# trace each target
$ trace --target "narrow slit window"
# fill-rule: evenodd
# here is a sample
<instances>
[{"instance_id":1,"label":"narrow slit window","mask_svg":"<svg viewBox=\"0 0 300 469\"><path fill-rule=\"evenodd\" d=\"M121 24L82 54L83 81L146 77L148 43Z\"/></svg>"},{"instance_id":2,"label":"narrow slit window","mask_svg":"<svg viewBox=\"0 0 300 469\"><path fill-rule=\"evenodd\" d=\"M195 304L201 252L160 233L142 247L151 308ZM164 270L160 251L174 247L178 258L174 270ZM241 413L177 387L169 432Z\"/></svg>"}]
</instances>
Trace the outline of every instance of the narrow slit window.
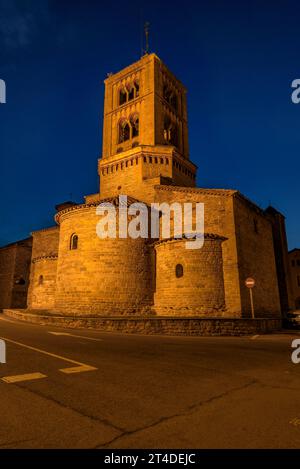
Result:
<instances>
[{"instance_id":1,"label":"narrow slit window","mask_svg":"<svg viewBox=\"0 0 300 469\"><path fill-rule=\"evenodd\" d=\"M175 272L176 278L180 278L183 277L183 265L181 264L177 264L175 270Z\"/></svg>"},{"instance_id":2,"label":"narrow slit window","mask_svg":"<svg viewBox=\"0 0 300 469\"><path fill-rule=\"evenodd\" d=\"M70 250L74 250L78 249L78 235L74 234L73 234L70 239Z\"/></svg>"}]
</instances>

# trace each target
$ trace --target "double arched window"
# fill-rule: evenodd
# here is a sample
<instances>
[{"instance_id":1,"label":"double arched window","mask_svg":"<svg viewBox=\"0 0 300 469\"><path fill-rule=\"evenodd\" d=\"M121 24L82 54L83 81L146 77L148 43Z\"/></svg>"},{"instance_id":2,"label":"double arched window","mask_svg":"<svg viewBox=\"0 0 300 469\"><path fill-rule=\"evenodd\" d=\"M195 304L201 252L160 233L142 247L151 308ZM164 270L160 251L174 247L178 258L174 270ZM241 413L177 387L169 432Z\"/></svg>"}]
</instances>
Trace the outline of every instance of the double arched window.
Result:
<instances>
[{"instance_id":1,"label":"double arched window","mask_svg":"<svg viewBox=\"0 0 300 469\"><path fill-rule=\"evenodd\" d=\"M170 88L167 84L164 84L163 89L163 96L164 98L168 103L171 107L172 106L176 111L178 107L178 98L176 92Z\"/></svg>"},{"instance_id":2,"label":"double arched window","mask_svg":"<svg viewBox=\"0 0 300 469\"><path fill-rule=\"evenodd\" d=\"M118 142L119 144L139 136L139 118L138 114L134 114L128 120L124 118L119 121L118 136Z\"/></svg>"},{"instance_id":3,"label":"double arched window","mask_svg":"<svg viewBox=\"0 0 300 469\"><path fill-rule=\"evenodd\" d=\"M71 235L70 242L70 250L76 250L78 247L78 235L74 233L74 234Z\"/></svg>"},{"instance_id":4,"label":"double arched window","mask_svg":"<svg viewBox=\"0 0 300 469\"><path fill-rule=\"evenodd\" d=\"M139 135L139 118L138 114L134 114L131 118L130 120L131 128L131 135L133 139Z\"/></svg>"},{"instance_id":5,"label":"double arched window","mask_svg":"<svg viewBox=\"0 0 300 469\"><path fill-rule=\"evenodd\" d=\"M130 126L128 121L124 119L122 119L119 123L119 134L118 143L122 143L130 139Z\"/></svg>"},{"instance_id":6,"label":"double arched window","mask_svg":"<svg viewBox=\"0 0 300 469\"><path fill-rule=\"evenodd\" d=\"M125 86L122 86L119 90L119 104L120 106L124 104L129 101L133 100L139 96L139 83L136 79L134 82L129 83Z\"/></svg>"}]
</instances>

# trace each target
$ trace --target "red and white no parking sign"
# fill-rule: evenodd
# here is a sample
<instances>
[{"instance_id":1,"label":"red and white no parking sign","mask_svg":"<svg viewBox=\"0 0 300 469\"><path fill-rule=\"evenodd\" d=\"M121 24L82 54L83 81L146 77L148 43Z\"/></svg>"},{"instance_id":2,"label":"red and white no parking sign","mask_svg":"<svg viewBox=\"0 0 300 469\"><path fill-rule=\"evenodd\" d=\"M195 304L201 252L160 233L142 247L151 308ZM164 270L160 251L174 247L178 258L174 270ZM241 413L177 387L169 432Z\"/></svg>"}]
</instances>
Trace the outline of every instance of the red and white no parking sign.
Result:
<instances>
[{"instance_id":1,"label":"red and white no parking sign","mask_svg":"<svg viewBox=\"0 0 300 469\"><path fill-rule=\"evenodd\" d=\"M254 279L250 277L245 280L245 285L246 287L251 289L252 288L256 285L255 279Z\"/></svg>"}]
</instances>

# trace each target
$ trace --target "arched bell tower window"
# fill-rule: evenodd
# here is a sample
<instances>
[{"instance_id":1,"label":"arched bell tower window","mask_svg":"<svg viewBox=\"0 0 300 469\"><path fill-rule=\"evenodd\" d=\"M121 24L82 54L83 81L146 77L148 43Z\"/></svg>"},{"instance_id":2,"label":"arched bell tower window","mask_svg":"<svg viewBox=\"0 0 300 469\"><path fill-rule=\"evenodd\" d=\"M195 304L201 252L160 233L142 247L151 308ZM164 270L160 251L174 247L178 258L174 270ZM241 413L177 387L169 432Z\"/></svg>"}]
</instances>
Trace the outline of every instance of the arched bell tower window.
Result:
<instances>
[{"instance_id":1,"label":"arched bell tower window","mask_svg":"<svg viewBox=\"0 0 300 469\"><path fill-rule=\"evenodd\" d=\"M138 136L139 134L139 116L136 114L131 117L131 137L134 138Z\"/></svg>"},{"instance_id":2,"label":"arched bell tower window","mask_svg":"<svg viewBox=\"0 0 300 469\"><path fill-rule=\"evenodd\" d=\"M138 97L139 97L139 91L140 87L139 86L139 82L137 81L134 82L135 94L135 98Z\"/></svg>"},{"instance_id":3,"label":"arched bell tower window","mask_svg":"<svg viewBox=\"0 0 300 469\"><path fill-rule=\"evenodd\" d=\"M122 119L119 124L119 134L118 143L122 143L130 139L130 126L127 120L123 119Z\"/></svg>"},{"instance_id":4,"label":"arched bell tower window","mask_svg":"<svg viewBox=\"0 0 300 469\"><path fill-rule=\"evenodd\" d=\"M165 83L163 87L163 96L165 100L173 109L177 111L178 107L178 99L176 91L170 87Z\"/></svg>"},{"instance_id":5,"label":"arched bell tower window","mask_svg":"<svg viewBox=\"0 0 300 469\"><path fill-rule=\"evenodd\" d=\"M128 101L132 100L133 98L134 100L135 93L135 89L133 85L134 84L129 84L128 89Z\"/></svg>"},{"instance_id":6,"label":"arched bell tower window","mask_svg":"<svg viewBox=\"0 0 300 469\"><path fill-rule=\"evenodd\" d=\"M177 124L171 121L170 117L169 116L165 116L164 121L164 139L166 144L175 145L173 146L178 146L178 131Z\"/></svg>"},{"instance_id":7,"label":"arched bell tower window","mask_svg":"<svg viewBox=\"0 0 300 469\"><path fill-rule=\"evenodd\" d=\"M78 235L74 234L73 233L70 239L70 250L76 250L78 247Z\"/></svg>"},{"instance_id":8,"label":"arched bell tower window","mask_svg":"<svg viewBox=\"0 0 300 469\"><path fill-rule=\"evenodd\" d=\"M174 93L173 93L170 98L170 104L176 111L178 107L178 99L176 94Z\"/></svg>"},{"instance_id":9,"label":"arched bell tower window","mask_svg":"<svg viewBox=\"0 0 300 469\"><path fill-rule=\"evenodd\" d=\"M122 105L127 102L127 92L125 88L121 88L119 92L119 105Z\"/></svg>"},{"instance_id":10,"label":"arched bell tower window","mask_svg":"<svg viewBox=\"0 0 300 469\"><path fill-rule=\"evenodd\" d=\"M44 283L44 279L43 275L40 275L38 280L38 284L41 285Z\"/></svg>"},{"instance_id":11,"label":"arched bell tower window","mask_svg":"<svg viewBox=\"0 0 300 469\"><path fill-rule=\"evenodd\" d=\"M127 86L122 86L119 90L119 104L120 106L126 103L127 102L139 97L139 92L140 90L139 83L136 79L134 82L130 82L125 85Z\"/></svg>"}]
</instances>

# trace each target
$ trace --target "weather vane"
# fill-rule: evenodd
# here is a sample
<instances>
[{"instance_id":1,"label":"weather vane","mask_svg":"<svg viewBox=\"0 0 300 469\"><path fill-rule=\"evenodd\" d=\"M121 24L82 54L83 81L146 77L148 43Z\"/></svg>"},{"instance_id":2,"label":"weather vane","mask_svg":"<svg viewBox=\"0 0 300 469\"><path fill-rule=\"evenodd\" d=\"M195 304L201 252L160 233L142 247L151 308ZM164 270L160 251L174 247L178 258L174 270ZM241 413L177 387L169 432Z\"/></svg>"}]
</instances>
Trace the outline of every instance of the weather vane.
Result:
<instances>
[{"instance_id":1,"label":"weather vane","mask_svg":"<svg viewBox=\"0 0 300 469\"><path fill-rule=\"evenodd\" d=\"M144 26L145 38L145 54L148 54L149 52L149 28L150 24L149 22L145 22Z\"/></svg>"}]
</instances>

